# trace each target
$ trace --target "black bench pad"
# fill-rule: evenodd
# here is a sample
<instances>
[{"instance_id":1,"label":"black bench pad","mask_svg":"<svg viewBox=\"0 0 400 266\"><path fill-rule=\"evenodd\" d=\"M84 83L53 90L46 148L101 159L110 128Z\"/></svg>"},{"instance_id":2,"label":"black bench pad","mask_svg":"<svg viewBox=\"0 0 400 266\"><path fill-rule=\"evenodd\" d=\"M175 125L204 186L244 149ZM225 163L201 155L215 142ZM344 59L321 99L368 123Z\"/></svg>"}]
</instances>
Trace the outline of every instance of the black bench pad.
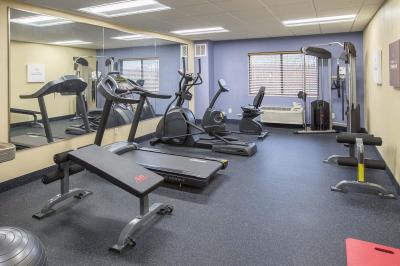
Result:
<instances>
[{"instance_id":1,"label":"black bench pad","mask_svg":"<svg viewBox=\"0 0 400 266\"><path fill-rule=\"evenodd\" d=\"M382 144L382 140L380 137L376 137L372 135L368 134L360 133L340 133L336 138L337 142L340 143L355 144L357 138L362 138L363 140L363 144L366 145L381 146Z\"/></svg>"},{"instance_id":2,"label":"black bench pad","mask_svg":"<svg viewBox=\"0 0 400 266\"><path fill-rule=\"evenodd\" d=\"M364 162L364 163L365 168L372 169L386 170L386 165L384 161L380 160L365 159ZM357 159L352 157L339 157L337 160L338 165L343 166L357 167L358 163Z\"/></svg>"},{"instance_id":3,"label":"black bench pad","mask_svg":"<svg viewBox=\"0 0 400 266\"><path fill-rule=\"evenodd\" d=\"M90 145L68 153L68 158L72 161L82 166L88 170L100 176L113 184L138 197L141 198L145 196L158 187L164 180L164 178L127 159L106 150L96 145Z\"/></svg>"}]
</instances>

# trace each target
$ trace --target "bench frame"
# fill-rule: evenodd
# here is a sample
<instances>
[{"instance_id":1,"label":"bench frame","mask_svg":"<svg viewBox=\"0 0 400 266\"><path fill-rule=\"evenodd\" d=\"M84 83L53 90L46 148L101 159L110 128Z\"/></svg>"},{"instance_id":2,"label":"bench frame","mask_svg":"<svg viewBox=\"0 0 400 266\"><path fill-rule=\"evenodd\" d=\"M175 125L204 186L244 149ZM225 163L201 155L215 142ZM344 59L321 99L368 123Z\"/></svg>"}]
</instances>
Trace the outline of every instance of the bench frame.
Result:
<instances>
[{"instance_id":1,"label":"bench frame","mask_svg":"<svg viewBox=\"0 0 400 266\"><path fill-rule=\"evenodd\" d=\"M149 197L148 194L140 198L140 213L123 228L119 236L117 243L108 250L120 253L128 246L135 246L136 244L133 236L137 234L145 223L158 214L162 215L171 214L173 210L172 206L162 203L154 203L149 208ZM56 213L56 209L52 208L56 205L70 198L82 199L92 194L90 191L79 188L75 188L71 189L69 180L70 176L70 171L71 161L68 160L60 164L64 174L60 181L60 194L58 194L46 201L45 205L39 212L34 214L32 217L40 220L41 219L52 215Z\"/></svg>"},{"instance_id":2,"label":"bench frame","mask_svg":"<svg viewBox=\"0 0 400 266\"><path fill-rule=\"evenodd\" d=\"M351 181L345 180L341 181L334 186L331 186L331 191L340 192L344 192L344 193L348 192L348 188L353 188L366 190L378 195L383 198L390 199L396 199L396 195L384 187L378 184L365 181L365 158L364 154L365 154L364 146L362 138L356 138L355 149L357 161L357 179Z\"/></svg>"}]
</instances>

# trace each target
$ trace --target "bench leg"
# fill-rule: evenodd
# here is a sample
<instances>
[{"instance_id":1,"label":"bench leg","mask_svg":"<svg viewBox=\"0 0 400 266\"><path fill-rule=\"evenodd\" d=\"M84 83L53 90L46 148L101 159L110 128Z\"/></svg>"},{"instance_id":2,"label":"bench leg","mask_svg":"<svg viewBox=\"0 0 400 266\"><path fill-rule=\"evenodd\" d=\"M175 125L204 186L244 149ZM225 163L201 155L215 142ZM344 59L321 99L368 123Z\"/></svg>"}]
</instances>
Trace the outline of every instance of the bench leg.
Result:
<instances>
[{"instance_id":1,"label":"bench leg","mask_svg":"<svg viewBox=\"0 0 400 266\"><path fill-rule=\"evenodd\" d=\"M338 163L338 159L339 157L343 157L344 156L336 155L332 155L330 156L326 159L323 162L325 163L337 165Z\"/></svg>"},{"instance_id":2,"label":"bench leg","mask_svg":"<svg viewBox=\"0 0 400 266\"><path fill-rule=\"evenodd\" d=\"M60 181L60 187L61 193L53 197L47 201L45 205L41 210L41 211L33 215L33 218L40 219L47 217L55 213L57 211L53 207L57 204L66 200L72 197L79 199L82 199L92 194L92 192L82 189L78 188L70 189L69 186L69 175L70 161L63 164L64 177Z\"/></svg>"},{"instance_id":3,"label":"bench leg","mask_svg":"<svg viewBox=\"0 0 400 266\"><path fill-rule=\"evenodd\" d=\"M93 193L92 192L85 190L77 188L74 188L63 194L59 194L53 197L47 201L45 205L41 210L41 211L33 215L33 217L37 219L41 219L49 216L55 213L57 211L56 210L52 208L57 204L66 200L72 197L79 199L83 199Z\"/></svg>"},{"instance_id":4,"label":"bench leg","mask_svg":"<svg viewBox=\"0 0 400 266\"><path fill-rule=\"evenodd\" d=\"M118 253L122 253L123 249L129 246L135 246L135 242L132 236L139 231L145 223L151 219L156 215L159 214L163 215L172 213L173 207L166 204L160 203L154 203L149 209L149 203L148 194L146 196L140 199L140 214L128 223L123 229L120 234L117 244L110 248L110 250Z\"/></svg>"},{"instance_id":5,"label":"bench leg","mask_svg":"<svg viewBox=\"0 0 400 266\"><path fill-rule=\"evenodd\" d=\"M35 113L31 114L33 115L34 120L35 121L31 122L31 126L34 128L44 128L44 125L42 123L38 122L38 119L36 114Z\"/></svg>"},{"instance_id":6,"label":"bench leg","mask_svg":"<svg viewBox=\"0 0 400 266\"><path fill-rule=\"evenodd\" d=\"M341 192L345 193L347 192L349 187L360 188L358 189L363 189L374 192L378 195L383 198L390 199L396 199L396 195L385 188L379 184L366 182L352 181L343 180L334 186L331 187L331 190L337 192Z\"/></svg>"}]
</instances>

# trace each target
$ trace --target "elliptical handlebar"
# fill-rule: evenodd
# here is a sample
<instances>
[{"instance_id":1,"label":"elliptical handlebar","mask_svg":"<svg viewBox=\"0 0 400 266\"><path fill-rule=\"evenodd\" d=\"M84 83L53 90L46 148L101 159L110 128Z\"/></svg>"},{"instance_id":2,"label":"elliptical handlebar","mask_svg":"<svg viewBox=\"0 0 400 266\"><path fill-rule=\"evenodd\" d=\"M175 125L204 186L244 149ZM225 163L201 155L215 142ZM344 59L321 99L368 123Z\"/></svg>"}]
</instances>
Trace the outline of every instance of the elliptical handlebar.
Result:
<instances>
[{"instance_id":1,"label":"elliptical handlebar","mask_svg":"<svg viewBox=\"0 0 400 266\"><path fill-rule=\"evenodd\" d=\"M137 94L142 95L148 98L167 99L171 98L173 96L171 95L156 93L154 93L144 89L136 82L130 79L127 79L128 83L132 86L132 89L129 89L129 93L133 93Z\"/></svg>"},{"instance_id":2,"label":"elliptical handlebar","mask_svg":"<svg viewBox=\"0 0 400 266\"><path fill-rule=\"evenodd\" d=\"M201 60L199 57L198 62L198 71L195 76L193 73L187 73L186 68L186 61L184 57L182 57L182 64L183 68L182 70L178 70L178 72L181 76L181 78L179 84L179 91L182 93L188 93L189 90L194 86L200 85L204 82L201 76Z\"/></svg>"}]
</instances>

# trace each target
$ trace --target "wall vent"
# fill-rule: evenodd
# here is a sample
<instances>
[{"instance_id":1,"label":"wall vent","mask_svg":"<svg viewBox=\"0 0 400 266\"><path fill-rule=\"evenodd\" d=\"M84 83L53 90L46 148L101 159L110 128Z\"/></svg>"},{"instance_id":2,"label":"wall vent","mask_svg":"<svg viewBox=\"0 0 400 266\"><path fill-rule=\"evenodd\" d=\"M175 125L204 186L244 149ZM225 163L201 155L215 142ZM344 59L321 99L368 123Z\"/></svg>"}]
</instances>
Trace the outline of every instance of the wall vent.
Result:
<instances>
[{"instance_id":1,"label":"wall vent","mask_svg":"<svg viewBox=\"0 0 400 266\"><path fill-rule=\"evenodd\" d=\"M207 55L207 44L205 43L201 43L203 44L195 44L195 57L206 57Z\"/></svg>"},{"instance_id":2,"label":"wall vent","mask_svg":"<svg viewBox=\"0 0 400 266\"><path fill-rule=\"evenodd\" d=\"M180 46L181 50L181 58L184 57L182 58L187 58L188 56L188 45L182 45Z\"/></svg>"}]
</instances>

